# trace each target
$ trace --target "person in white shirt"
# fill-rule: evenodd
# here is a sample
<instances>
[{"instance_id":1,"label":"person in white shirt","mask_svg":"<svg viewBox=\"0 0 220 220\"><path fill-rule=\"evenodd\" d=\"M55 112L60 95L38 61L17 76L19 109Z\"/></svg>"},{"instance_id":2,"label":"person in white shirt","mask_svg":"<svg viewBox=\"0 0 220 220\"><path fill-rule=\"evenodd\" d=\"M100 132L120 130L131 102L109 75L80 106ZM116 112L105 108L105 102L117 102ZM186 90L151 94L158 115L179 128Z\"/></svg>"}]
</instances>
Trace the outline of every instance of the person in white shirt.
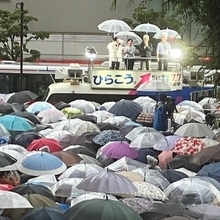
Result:
<instances>
[{"instance_id":1,"label":"person in white shirt","mask_svg":"<svg viewBox=\"0 0 220 220\"><path fill-rule=\"evenodd\" d=\"M166 35L162 35L161 40L162 41L158 43L157 48L157 56L158 66L158 70L162 70L162 65L164 65L164 71L167 71L168 67L168 60L171 50L171 46L169 42L167 42L167 37Z\"/></svg>"},{"instance_id":2,"label":"person in white shirt","mask_svg":"<svg viewBox=\"0 0 220 220\"><path fill-rule=\"evenodd\" d=\"M110 69L114 70L118 70L120 68L120 64L122 61L122 56L123 48L120 43L117 37L116 37L112 39L114 40L113 41L109 43L107 47L109 51L109 61Z\"/></svg>"}]
</instances>

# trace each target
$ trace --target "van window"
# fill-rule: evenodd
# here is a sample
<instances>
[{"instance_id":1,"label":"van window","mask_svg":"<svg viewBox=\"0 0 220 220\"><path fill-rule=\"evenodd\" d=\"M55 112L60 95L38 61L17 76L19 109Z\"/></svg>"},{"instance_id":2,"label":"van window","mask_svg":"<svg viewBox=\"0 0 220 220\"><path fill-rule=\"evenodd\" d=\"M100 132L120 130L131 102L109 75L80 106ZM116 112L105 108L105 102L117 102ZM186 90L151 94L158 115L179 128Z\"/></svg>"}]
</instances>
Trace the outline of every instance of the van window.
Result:
<instances>
[{"instance_id":1,"label":"van window","mask_svg":"<svg viewBox=\"0 0 220 220\"><path fill-rule=\"evenodd\" d=\"M122 99L132 100L138 97L139 96L134 95L118 94L120 95L106 94L88 94L70 93L55 93L57 94L53 94L46 100L52 104L54 104L60 101L62 101L68 103L75 100L79 99L83 99L89 101L93 101L101 104L105 102L112 101L118 101Z\"/></svg>"}]
</instances>

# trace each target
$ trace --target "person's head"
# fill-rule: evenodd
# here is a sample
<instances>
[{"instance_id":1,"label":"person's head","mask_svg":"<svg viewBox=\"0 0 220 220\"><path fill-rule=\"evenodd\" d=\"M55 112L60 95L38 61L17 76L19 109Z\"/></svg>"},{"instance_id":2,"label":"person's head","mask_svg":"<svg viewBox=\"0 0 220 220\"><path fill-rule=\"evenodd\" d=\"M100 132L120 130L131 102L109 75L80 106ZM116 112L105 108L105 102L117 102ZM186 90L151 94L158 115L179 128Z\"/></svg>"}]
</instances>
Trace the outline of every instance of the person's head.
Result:
<instances>
[{"instance_id":1,"label":"person's head","mask_svg":"<svg viewBox=\"0 0 220 220\"><path fill-rule=\"evenodd\" d=\"M117 42L118 40L117 36L116 38L115 36L113 39L114 42Z\"/></svg>"},{"instance_id":2,"label":"person's head","mask_svg":"<svg viewBox=\"0 0 220 220\"><path fill-rule=\"evenodd\" d=\"M133 40L132 39L128 39L127 41L127 45L131 46L133 44Z\"/></svg>"},{"instance_id":3,"label":"person's head","mask_svg":"<svg viewBox=\"0 0 220 220\"><path fill-rule=\"evenodd\" d=\"M143 40L144 42L149 41L149 35L145 34L143 37Z\"/></svg>"},{"instance_id":4,"label":"person's head","mask_svg":"<svg viewBox=\"0 0 220 220\"><path fill-rule=\"evenodd\" d=\"M166 34L162 34L161 39L162 42L166 42L167 38L167 35Z\"/></svg>"},{"instance_id":5,"label":"person's head","mask_svg":"<svg viewBox=\"0 0 220 220\"><path fill-rule=\"evenodd\" d=\"M160 101L165 102L167 98L167 95L165 94L160 94Z\"/></svg>"},{"instance_id":6,"label":"person's head","mask_svg":"<svg viewBox=\"0 0 220 220\"><path fill-rule=\"evenodd\" d=\"M0 178L5 177L9 174L8 173L7 171L1 171L0 174Z\"/></svg>"}]
</instances>

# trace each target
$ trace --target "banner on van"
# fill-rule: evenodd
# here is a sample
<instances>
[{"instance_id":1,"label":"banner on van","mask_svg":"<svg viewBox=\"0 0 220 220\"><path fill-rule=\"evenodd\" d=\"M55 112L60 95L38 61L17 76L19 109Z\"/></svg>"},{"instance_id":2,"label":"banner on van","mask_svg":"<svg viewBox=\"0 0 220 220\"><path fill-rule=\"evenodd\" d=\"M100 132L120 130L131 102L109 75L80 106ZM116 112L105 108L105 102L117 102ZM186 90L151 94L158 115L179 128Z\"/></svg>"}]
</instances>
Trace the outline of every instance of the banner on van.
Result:
<instances>
[{"instance_id":1,"label":"banner on van","mask_svg":"<svg viewBox=\"0 0 220 220\"><path fill-rule=\"evenodd\" d=\"M182 90L182 73L180 72L161 71L155 72L139 71L117 70L102 70L94 69L90 71L90 73L91 87L96 89L100 88L101 89L131 89L138 90L138 89L141 85L150 81L153 79L159 79L169 83L176 90Z\"/></svg>"}]
</instances>

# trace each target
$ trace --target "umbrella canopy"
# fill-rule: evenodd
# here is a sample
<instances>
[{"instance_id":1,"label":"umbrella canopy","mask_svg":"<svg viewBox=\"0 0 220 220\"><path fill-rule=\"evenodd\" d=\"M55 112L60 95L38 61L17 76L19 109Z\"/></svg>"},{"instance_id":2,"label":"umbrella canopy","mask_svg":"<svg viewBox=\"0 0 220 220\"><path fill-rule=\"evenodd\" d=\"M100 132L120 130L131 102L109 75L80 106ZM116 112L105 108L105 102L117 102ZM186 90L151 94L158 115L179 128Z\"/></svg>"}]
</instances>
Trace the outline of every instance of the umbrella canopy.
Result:
<instances>
[{"instance_id":1,"label":"umbrella canopy","mask_svg":"<svg viewBox=\"0 0 220 220\"><path fill-rule=\"evenodd\" d=\"M55 201L52 200L44 196L37 194L27 194L22 196L26 199L27 199L34 208L38 208L47 206L52 207L58 207L58 206Z\"/></svg>"},{"instance_id":2,"label":"umbrella canopy","mask_svg":"<svg viewBox=\"0 0 220 220\"><path fill-rule=\"evenodd\" d=\"M108 119L109 118L110 118L114 116L113 114L109 112L104 110L99 110L101 111L96 111L92 113L91 114L91 115L96 117L97 121L97 123L99 123L103 122L103 121ZM110 109L109 107L108 111Z\"/></svg>"},{"instance_id":3,"label":"umbrella canopy","mask_svg":"<svg viewBox=\"0 0 220 220\"><path fill-rule=\"evenodd\" d=\"M98 128L102 131L107 130L119 130L119 127L115 125L108 123L104 123L102 122L97 124Z\"/></svg>"},{"instance_id":4,"label":"umbrella canopy","mask_svg":"<svg viewBox=\"0 0 220 220\"><path fill-rule=\"evenodd\" d=\"M0 205L0 209L12 209L29 208L33 208L33 206L24 198L20 195L16 193L13 192L0 190L0 200L4 202L1 202Z\"/></svg>"},{"instance_id":5,"label":"umbrella canopy","mask_svg":"<svg viewBox=\"0 0 220 220\"><path fill-rule=\"evenodd\" d=\"M81 158L83 159L79 162L81 163L88 164L97 164L95 165L101 166L101 163L96 159L90 156L83 154L76 154Z\"/></svg>"},{"instance_id":6,"label":"umbrella canopy","mask_svg":"<svg viewBox=\"0 0 220 220\"><path fill-rule=\"evenodd\" d=\"M166 218L174 216L187 216L187 212L186 211L181 205L173 203L153 203L148 209L148 210L140 215L141 216L143 220L157 220Z\"/></svg>"},{"instance_id":7,"label":"umbrella canopy","mask_svg":"<svg viewBox=\"0 0 220 220\"><path fill-rule=\"evenodd\" d=\"M153 80L144 83L139 86L137 90L140 91L144 91L161 92L169 91L173 91L177 90L173 87L173 85L168 82L165 81L160 79L151 79Z\"/></svg>"},{"instance_id":8,"label":"umbrella canopy","mask_svg":"<svg viewBox=\"0 0 220 220\"><path fill-rule=\"evenodd\" d=\"M62 109L62 113L64 114L67 119L72 119L76 117L77 116L81 116L83 113L80 109L71 107L66 108Z\"/></svg>"},{"instance_id":9,"label":"umbrella canopy","mask_svg":"<svg viewBox=\"0 0 220 220\"><path fill-rule=\"evenodd\" d=\"M102 153L107 156L111 158L118 159L125 157L134 159L138 157L138 151L135 149L130 148L128 143L124 141L117 141L113 142L110 142L106 144L103 148Z\"/></svg>"},{"instance_id":10,"label":"umbrella canopy","mask_svg":"<svg viewBox=\"0 0 220 220\"><path fill-rule=\"evenodd\" d=\"M168 39L181 39L181 37L175 30L169 29L168 28L166 29L161 30L154 35L153 38L160 39L162 39L160 38L164 35L167 36Z\"/></svg>"},{"instance_id":11,"label":"umbrella canopy","mask_svg":"<svg viewBox=\"0 0 220 220\"><path fill-rule=\"evenodd\" d=\"M66 219L63 215L63 211L60 210L60 209L52 207L41 207L30 211L21 217L20 220L40 220L38 219L47 220L66 220Z\"/></svg>"},{"instance_id":12,"label":"umbrella canopy","mask_svg":"<svg viewBox=\"0 0 220 220\"><path fill-rule=\"evenodd\" d=\"M65 115L60 111L55 108L51 108L53 109L47 109L43 110L36 115L40 118L41 118L41 122L46 124L58 122L66 119Z\"/></svg>"},{"instance_id":13,"label":"umbrella canopy","mask_svg":"<svg viewBox=\"0 0 220 220\"><path fill-rule=\"evenodd\" d=\"M99 192L111 194L129 194L133 193L137 190L133 183L125 177L119 174L114 173L110 172L103 172L96 174L92 174L84 179L77 187L79 189L86 190L84 191Z\"/></svg>"},{"instance_id":14,"label":"umbrella canopy","mask_svg":"<svg viewBox=\"0 0 220 220\"><path fill-rule=\"evenodd\" d=\"M130 144L130 147L135 148L141 149L142 148L149 148L153 146L159 141L163 141L165 146L166 144L167 146L167 142L165 138L161 133L157 132L150 132L146 133L142 133L137 136L136 137Z\"/></svg>"},{"instance_id":15,"label":"umbrella canopy","mask_svg":"<svg viewBox=\"0 0 220 220\"><path fill-rule=\"evenodd\" d=\"M71 207L72 207L81 202L94 199L100 199L107 200L105 199L116 201L118 201L115 196L109 195L107 195L103 193L96 193L92 192L90 193L86 193L75 198L71 200Z\"/></svg>"},{"instance_id":16,"label":"umbrella canopy","mask_svg":"<svg viewBox=\"0 0 220 220\"><path fill-rule=\"evenodd\" d=\"M202 108L208 110L208 109L212 109L217 102L218 101L214 98L206 97L204 98L200 101L198 103Z\"/></svg>"},{"instance_id":17,"label":"umbrella canopy","mask_svg":"<svg viewBox=\"0 0 220 220\"><path fill-rule=\"evenodd\" d=\"M109 110L109 112L117 116L124 116L131 119L131 120L135 120L138 116L143 110L143 108L137 103L131 100L120 100L120 101L113 105Z\"/></svg>"},{"instance_id":18,"label":"umbrella canopy","mask_svg":"<svg viewBox=\"0 0 220 220\"><path fill-rule=\"evenodd\" d=\"M3 138L9 139L10 135L11 136L7 129L1 124L0 125L0 137Z\"/></svg>"},{"instance_id":19,"label":"umbrella canopy","mask_svg":"<svg viewBox=\"0 0 220 220\"><path fill-rule=\"evenodd\" d=\"M185 101L181 101L181 102L177 104L177 107L181 107L179 108L184 107L188 107L189 109L187 110L194 110L192 109L203 112L203 107L202 109L201 104L200 106L197 102L188 100L183 100Z\"/></svg>"},{"instance_id":20,"label":"umbrella canopy","mask_svg":"<svg viewBox=\"0 0 220 220\"><path fill-rule=\"evenodd\" d=\"M72 108L75 108L79 109L86 114L88 113L92 113L96 110L95 107L92 102L84 100L75 100L69 103Z\"/></svg>"},{"instance_id":21,"label":"umbrella canopy","mask_svg":"<svg viewBox=\"0 0 220 220\"><path fill-rule=\"evenodd\" d=\"M4 144L6 145L1 145L1 148L4 149L8 150L12 150L24 155L28 154L28 151L23 147L19 145L15 144Z\"/></svg>"},{"instance_id":22,"label":"umbrella canopy","mask_svg":"<svg viewBox=\"0 0 220 220\"><path fill-rule=\"evenodd\" d=\"M78 118L84 121L87 121L92 123L95 124L97 123L97 117L91 114L84 115L82 114L83 115L79 115L72 117L74 118Z\"/></svg>"},{"instance_id":23,"label":"umbrella canopy","mask_svg":"<svg viewBox=\"0 0 220 220\"><path fill-rule=\"evenodd\" d=\"M90 122L86 122L80 119L67 119L69 120L60 121L62 122L55 123L52 125L55 130L58 131L65 130L69 131L74 134L77 135L82 135L83 133L90 132L100 132L100 129L94 124Z\"/></svg>"},{"instance_id":24,"label":"umbrella canopy","mask_svg":"<svg viewBox=\"0 0 220 220\"><path fill-rule=\"evenodd\" d=\"M85 146L77 145L72 145L68 147L62 150L64 151L68 151L73 152L77 154L84 154L95 158L96 154L96 152L92 149Z\"/></svg>"},{"instance_id":25,"label":"umbrella canopy","mask_svg":"<svg viewBox=\"0 0 220 220\"><path fill-rule=\"evenodd\" d=\"M33 103L27 107L26 111L34 114L37 114L43 110L48 109L54 109L55 107L51 104L47 102L42 101L38 101Z\"/></svg>"},{"instance_id":26,"label":"umbrella canopy","mask_svg":"<svg viewBox=\"0 0 220 220\"><path fill-rule=\"evenodd\" d=\"M7 115L0 117L0 122L7 130L12 131L17 131L21 132L28 131L32 131L33 129L33 123L30 121L21 117L13 115Z\"/></svg>"},{"instance_id":27,"label":"umbrella canopy","mask_svg":"<svg viewBox=\"0 0 220 220\"><path fill-rule=\"evenodd\" d=\"M81 202L70 208L64 215L67 219L68 220L73 220L71 219L78 220L86 219L97 220L118 220L116 219L125 220L141 220L141 218L134 210L130 208L126 205L122 203L117 201L98 199L91 199L93 200L89 200Z\"/></svg>"},{"instance_id":28,"label":"umbrella canopy","mask_svg":"<svg viewBox=\"0 0 220 220\"><path fill-rule=\"evenodd\" d=\"M33 140L29 146L27 148L28 151L35 151L40 150L45 146L46 146L50 149L50 153L51 152L61 151L62 149L62 148L59 143L59 142L53 139L46 138L42 137L43 138Z\"/></svg>"},{"instance_id":29,"label":"umbrella canopy","mask_svg":"<svg viewBox=\"0 0 220 220\"><path fill-rule=\"evenodd\" d=\"M14 93L7 101L9 103L16 103L23 104L30 101L33 101L39 97L38 95L30 91L26 90L24 91L22 91Z\"/></svg>"},{"instance_id":30,"label":"umbrella canopy","mask_svg":"<svg viewBox=\"0 0 220 220\"><path fill-rule=\"evenodd\" d=\"M176 130L175 134L180 136L191 137L200 138L205 137L209 136L207 137L213 138L214 136L214 132L207 126L203 124L197 123L188 123L181 126L181 127Z\"/></svg>"},{"instance_id":31,"label":"umbrella canopy","mask_svg":"<svg viewBox=\"0 0 220 220\"><path fill-rule=\"evenodd\" d=\"M83 159L75 153L66 151L56 151L58 152L54 152L51 154L57 157L63 161L66 165L67 166L72 166L74 164L80 163L79 162Z\"/></svg>"},{"instance_id":32,"label":"umbrella canopy","mask_svg":"<svg viewBox=\"0 0 220 220\"><path fill-rule=\"evenodd\" d=\"M178 113L174 115L174 118L175 122L179 124L183 124L181 120L181 118L185 118L183 119L187 122L190 122L192 120L198 120L199 117L202 120L200 121L205 121L205 116L206 116L203 112L195 110L183 110L185 111L181 111L181 113Z\"/></svg>"},{"instance_id":33,"label":"umbrella canopy","mask_svg":"<svg viewBox=\"0 0 220 220\"><path fill-rule=\"evenodd\" d=\"M31 131L29 132L24 132L20 134L16 135L14 142L14 144L17 144L23 146L25 148L27 148L34 140L42 138L42 136L35 132Z\"/></svg>"},{"instance_id":34,"label":"umbrella canopy","mask_svg":"<svg viewBox=\"0 0 220 220\"><path fill-rule=\"evenodd\" d=\"M197 174L197 176L204 176L211 177L218 181L219 183L220 181L220 162L217 163L209 164L202 167L202 168Z\"/></svg>"},{"instance_id":35,"label":"umbrella canopy","mask_svg":"<svg viewBox=\"0 0 220 220\"><path fill-rule=\"evenodd\" d=\"M140 197L149 198L155 200L166 201L167 199L166 195L164 193L161 189L154 185L147 182L133 182L134 185L137 189L137 191L132 193L133 196Z\"/></svg>"},{"instance_id":36,"label":"umbrella canopy","mask_svg":"<svg viewBox=\"0 0 220 220\"><path fill-rule=\"evenodd\" d=\"M189 207L189 216L197 219L208 220L218 220L220 215L220 207L215 205L202 204L198 204L200 205L197 205Z\"/></svg>"},{"instance_id":37,"label":"umbrella canopy","mask_svg":"<svg viewBox=\"0 0 220 220\"><path fill-rule=\"evenodd\" d=\"M186 174L179 171L177 171L173 169L169 169L165 170L161 170L160 173L171 183L175 182L184 178L187 178L188 176Z\"/></svg>"},{"instance_id":38,"label":"umbrella canopy","mask_svg":"<svg viewBox=\"0 0 220 220\"><path fill-rule=\"evenodd\" d=\"M154 108L156 104L156 101L153 99L147 96L141 96L133 100L133 101L138 103L139 104L143 107L143 111L146 112L153 112Z\"/></svg>"},{"instance_id":39,"label":"umbrella canopy","mask_svg":"<svg viewBox=\"0 0 220 220\"><path fill-rule=\"evenodd\" d=\"M19 171L25 174L27 174L33 176L38 176L42 175L51 174L57 175L61 173L66 170L66 166L60 159L55 156L45 152L37 152L35 153L30 155L24 159L19 167Z\"/></svg>"},{"instance_id":40,"label":"umbrella canopy","mask_svg":"<svg viewBox=\"0 0 220 220\"><path fill-rule=\"evenodd\" d=\"M218 145L220 143L218 141L208 138L201 138L200 140L205 143L206 147L210 147Z\"/></svg>"},{"instance_id":41,"label":"umbrella canopy","mask_svg":"<svg viewBox=\"0 0 220 220\"><path fill-rule=\"evenodd\" d=\"M135 45L139 45L142 41L142 40L138 35L133 32L127 31L120 31L122 32L117 32L119 33L115 34L115 37L119 38L121 40L126 42L128 39L132 39L133 40L133 44Z\"/></svg>"},{"instance_id":42,"label":"umbrella canopy","mask_svg":"<svg viewBox=\"0 0 220 220\"><path fill-rule=\"evenodd\" d=\"M183 179L173 183L166 188L164 192L169 199L170 202L181 204L188 207L191 205L196 204L212 204L215 200L215 202L219 202L220 197L220 193L212 184L202 180L195 178L185 178Z\"/></svg>"},{"instance_id":43,"label":"umbrella canopy","mask_svg":"<svg viewBox=\"0 0 220 220\"><path fill-rule=\"evenodd\" d=\"M111 20L106 20L102 22L98 25L98 29L109 33L115 33L123 31L130 31L131 29L128 25L128 24L121 20L113 19L109 19Z\"/></svg>"},{"instance_id":44,"label":"umbrella canopy","mask_svg":"<svg viewBox=\"0 0 220 220\"><path fill-rule=\"evenodd\" d=\"M57 182L52 188L53 191L56 196L61 197L67 198L70 197L76 197L80 195L85 193L85 191L76 189L76 186L84 179L80 178L67 178L69 179L64 179Z\"/></svg>"},{"instance_id":45,"label":"umbrella canopy","mask_svg":"<svg viewBox=\"0 0 220 220\"><path fill-rule=\"evenodd\" d=\"M95 164L89 164L83 163L85 164L76 164L72 166L62 173L59 177L60 180L70 178L84 178L92 174L95 174L103 171L103 168Z\"/></svg>"},{"instance_id":46,"label":"umbrella canopy","mask_svg":"<svg viewBox=\"0 0 220 220\"><path fill-rule=\"evenodd\" d=\"M66 103L62 101L59 102L54 105L57 109L61 111L62 109L66 108L71 107L70 104Z\"/></svg>"},{"instance_id":47,"label":"umbrella canopy","mask_svg":"<svg viewBox=\"0 0 220 220\"><path fill-rule=\"evenodd\" d=\"M47 186L36 184L28 183L26 184L22 184L15 187L10 191L17 193L21 195L30 194L38 194L49 198L55 201L57 200L55 199L57 199L53 193L50 189L51 188L45 187Z\"/></svg>"},{"instance_id":48,"label":"umbrella canopy","mask_svg":"<svg viewBox=\"0 0 220 220\"><path fill-rule=\"evenodd\" d=\"M157 26L153 24L147 23L142 23L144 24L140 24L136 26L133 30L133 31L140 32L152 33L156 33L160 31L160 28Z\"/></svg>"},{"instance_id":49,"label":"umbrella canopy","mask_svg":"<svg viewBox=\"0 0 220 220\"><path fill-rule=\"evenodd\" d=\"M190 137L184 137L182 138L176 142L171 150L177 154L184 155L191 155L195 154L199 152L206 147L205 143L199 139L198 138Z\"/></svg>"},{"instance_id":50,"label":"umbrella canopy","mask_svg":"<svg viewBox=\"0 0 220 220\"><path fill-rule=\"evenodd\" d=\"M93 139L93 142L96 144L103 146L109 142L116 141L125 141L125 137L119 132L121 131L113 130L104 130L106 131L102 131L99 135L98 133Z\"/></svg>"},{"instance_id":51,"label":"umbrella canopy","mask_svg":"<svg viewBox=\"0 0 220 220\"><path fill-rule=\"evenodd\" d=\"M4 115L7 114L13 113L14 112L18 110L12 105L8 103L5 103L1 102L0 105L0 113Z\"/></svg>"},{"instance_id":52,"label":"umbrella canopy","mask_svg":"<svg viewBox=\"0 0 220 220\"><path fill-rule=\"evenodd\" d=\"M113 101L108 101L110 102L105 102L99 106L98 110L101 110L104 111L102 110L107 111L117 102Z\"/></svg>"},{"instance_id":53,"label":"umbrella canopy","mask_svg":"<svg viewBox=\"0 0 220 220\"><path fill-rule=\"evenodd\" d=\"M28 112L14 112L10 114L13 115L28 119L30 121L36 125L41 124L40 120L37 116L32 113Z\"/></svg>"},{"instance_id":54,"label":"umbrella canopy","mask_svg":"<svg viewBox=\"0 0 220 220\"><path fill-rule=\"evenodd\" d=\"M17 161L15 158L8 154L4 152L0 151L0 167L5 167L16 163Z\"/></svg>"},{"instance_id":55,"label":"umbrella canopy","mask_svg":"<svg viewBox=\"0 0 220 220\"><path fill-rule=\"evenodd\" d=\"M125 198L121 200L122 202L131 208L138 213L139 213L139 214L144 212L148 210L149 206L152 204L152 200L145 198Z\"/></svg>"},{"instance_id":56,"label":"umbrella canopy","mask_svg":"<svg viewBox=\"0 0 220 220\"><path fill-rule=\"evenodd\" d=\"M130 122L130 119L124 116L115 116L111 117L103 121L103 123L110 123L119 127L125 126L124 125L128 122Z\"/></svg>"}]
</instances>

